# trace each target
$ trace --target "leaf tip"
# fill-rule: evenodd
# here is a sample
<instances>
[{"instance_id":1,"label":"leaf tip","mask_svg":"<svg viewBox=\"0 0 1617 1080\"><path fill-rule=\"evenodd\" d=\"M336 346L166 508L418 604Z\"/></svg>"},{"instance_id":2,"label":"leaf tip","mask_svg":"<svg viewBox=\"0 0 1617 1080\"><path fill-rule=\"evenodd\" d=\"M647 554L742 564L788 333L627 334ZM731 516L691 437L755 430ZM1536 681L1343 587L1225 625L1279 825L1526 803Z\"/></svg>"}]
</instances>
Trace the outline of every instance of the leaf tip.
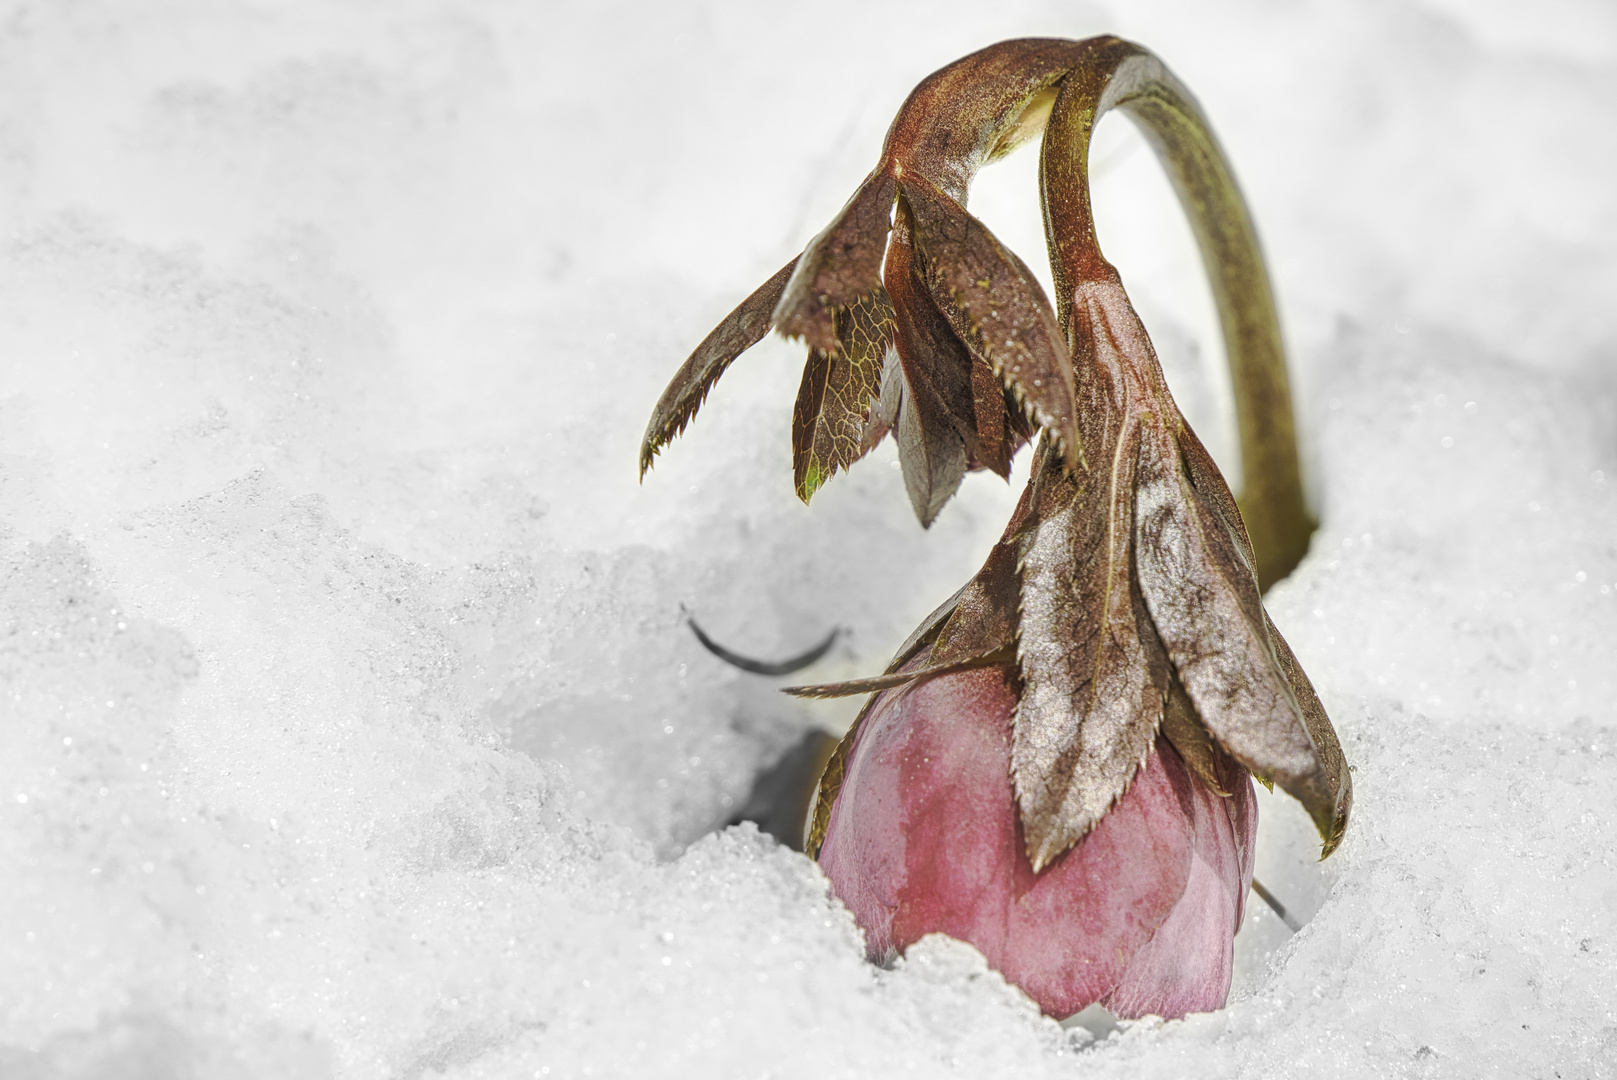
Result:
<instances>
[{"instance_id":1,"label":"leaf tip","mask_svg":"<svg viewBox=\"0 0 1617 1080\"><path fill-rule=\"evenodd\" d=\"M823 485L829 477L828 473L815 462L811 462L807 467L802 477L796 486L798 496L805 505L809 504L813 496Z\"/></svg>"},{"instance_id":2,"label":"leaf tip","mask_svg":"<svg viewBox=\"0 0 1617 1080\"><path fill-rule=\"evenodd\" d=\"M1352 805L1351 773L1345 768L1341 774L1341 787L1334 805L1328 826L1321 828L1322 845L1320 858L1322 862L1337 850L1344 836Z\"/></svg>"}]
</instances>

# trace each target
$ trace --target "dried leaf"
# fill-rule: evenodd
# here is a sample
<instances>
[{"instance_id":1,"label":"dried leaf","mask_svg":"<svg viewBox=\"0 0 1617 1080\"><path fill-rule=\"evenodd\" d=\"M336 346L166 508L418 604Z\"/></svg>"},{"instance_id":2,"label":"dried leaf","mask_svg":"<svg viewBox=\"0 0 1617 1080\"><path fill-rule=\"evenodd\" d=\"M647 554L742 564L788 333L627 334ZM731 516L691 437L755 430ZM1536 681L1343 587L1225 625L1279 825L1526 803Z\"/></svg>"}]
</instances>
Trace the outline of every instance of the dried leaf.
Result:
<instances>
[{"instance_id":1,"label":"dried leaf","mask_svg":"<svg viewBox=\"0 0 1617 1080\"><path fill-rule=\"evenodd\" d=\"M1219 775L1218 760L1221 753L1215 741L1196 715L1195 709L1183 687L1176 678L1171 678L1165 699L1161 729L1185 763L1203 782L1209 789L1222 797L1231 794L1224 789Z\"/></svg>"},{"instance_id":2,"label":"dried leaf","mask_svg":"<svg viewBox=\"0 0 1617 1080\"><path fill-rule=\"evenodd\" d=\"M1020 656L1024 686L1013 731L1012 766L1030 862L1037 871L1085 835L1123 794L1153 744L1161 716L1167 671L1152 662L1143 643L1152 632L1132 576L1133 494L1137 437L1131 426L1110 445L1091 445L1088 474L1068 477L1055 457L1046 468L1022 562Z\"/></svg>"},{"instance_id":3,"label":"dried leaf","mask_svg":"<svg viewBox=\"0 0 1617 1080\"><path fill-rule=\"evenodd\" d=\"M1182 420L1176 439L1189 482L1204 505L1215 516L1227 535L1235 557L1256 577L1257 560L1237 502L1218 467L1188 424Z\"/></svg>"},{"instance_id":4,"label":"dried leaf","mask_svg":"<svg viewBox=\"0 0 1617 1080\"><path fill-rule=\"evenodd\" d=\"M895 654L885 672L890 674L898 670L922 649L931 647L944 626L958 607L960 602L972 585L969 581L927 616L908 637Z\"/></svg>"},{"instance_id":5,"label":"dried leaf","mask_svg":"<svg viewBox=\"0 0 1617 1080\"><path fill-rule=\"evenodd\" d=\"M680 433L697 411L712 387L736 357L763 338L771 328L774 310L799 260L794 258L737 306L698 346L677 372L654 408L640 450L639 473L642 478L660 449Z\"/></svg>"},{"instance_id":6,"label":"dried leaf","mask_svg":"<svg viewBox=\"0 0 1617 1080\"><path fill-rule=\"evenodd\" d=\"M958 337L976 358L981 359L1013 394L1022 409L1058 440L1070 466L1077 464L1080 447L1076 423L1074 378L1071 359L1049 302L1031 271L979 221L926 180L907 175L900 188L912 214L920 273L930 295Z\"/></svg>"},{"instance_id":7,"label":"dried leaf","mask_svg":"<svg viewBox=\"0 0 1617 1080\"><path fill-rule=\"evenodd\" d=\"M1201 500L1185 476L1176 441L1160 420L1152 417L1143 423L1136 511L1139 579L1153 620L1178 675L1206 726L1229 752L1258 775L1274 780L1308 805L1316 783L1323 782L1322 766L1289 682L1283 674L1269 636L1255 580L1216 513Z\"/></svg>"},{"instance_id":8,"label":"dried leaf","mask_svg":"<svg viewBox=\"0 0 1617 1080\"><path fill-rule=\"evenodd\" d=\"M1008 479L1011 457L1025 439L1024 424L1007 424L1007 412L1016 407L1007 403L1007 390L983 359L973 356L940 311L918 274L911 218L907 204L900 197L884 270L884 280L893 293L897 329L895 341L907 375L930 382L961 437L970 468L985 467Z\"/></svg>"},{"instance_id":9,"label":"dried leaf","mask_svg":"<svg viewBox=\"0 0 1617 1080\"><path fill-rule=\"evenodd\" d=\"M965 472L967 461L963 444L929 385L912 383L907 378L895 430L901 470L912 506L923 527L929 526L957 488Z\"/></svg>"},{"instance_id":10,"label":"dried leaf","mask_svg":"<svg viewBox=\"0 0 1617 1080\"><path fill-rule=\"evenodd\" d=\"M970 356L932 302L915 273L915 254L907 206L899 199L883 272L896 319L895 344L905 385L896 430L905 480L917 515L926 526L957 487L960 478L975 453L976 433ZM917 434L926 438L917 443Z\"/></svg>"},{"instance_id":11,"label":"dried leaf","mask_svg":"<svg viewBox=\"0 0 1617 1080\"><path fill-rule=\"evenodd\" d=\"M880 415L888 429L896 429L898 417L902 401L904 386L902 363L896 348L890 348L884 360L880 394Z\"/></svg>"},{"instance_id":12,"label":"dried leaf","mask_svg":"<svg viewBox=\"0 0 1617 1080\"><path fill-rule=\"evenodd\" d=\"M889 249L887 276L893 283L893 303L897 328L895 343L906 377L911 383L924 382L930 386L969 453L974 449L977 431L971 356L955 336L919 283L910 272L912 248L898 239L899 232L895 229L895 238Z\"/></svg>"},{"instance_id":13,"label":"dried leaf","mask_svg":"<svg viewBox=\"0 0 1617 1080\"><path fill-rule=\"evenodd\" d=\"M834 310L853 306L880 288L882 265L897 184L883 166L870 174L828 226L809 243L799 259L774 311L774 322L781 334L805 339L810 346L830 352L837 347Z\"/></svg>"},{"instance_id":14,"label":"dried leaf","mask_svg":"<svg viewBox=\"0 0 1617 1080\"><path fill-rule=\"evenodd\" d=\"M831 811L845 777L848 759L862 724L882 696L878 694L871 697L865 704L829 758L816 790L814 810L804 844L804 853L811 859L817 859L830 821Z\"/></svg>"},{"instance_id":15,"label":"dried leaf","mask_svg":"<svg viewBox=\"0 0 1617 1080\"><path fill-rule=\"evenodd\" d=\"M984 566L961 593L957 605L940 631L929 656L929 665L945 665L996 652L1014 644L1017 632L1020 581L1018 573L1016 534L1012 533L993 547Z\"/></svg>"},{"instance_id":16,"label":"dried leaf","mask_svg":"<svg viewBox=\"0 0 1617 1080\"><path fill-rule=\"evenodd\" d=\"M988 666L1005 665L1015 659L1013 646L1008 643L996 650L964 659L865 678L825 684L814 684L781 688L783 692L796 697L812 699L831 699L884 691L938 676Z\"/></svg>"},{"instance_id":17,"label":"dried leaf","mask_svg":"<svg viewBox=\"0 0 1617 1080\"><path fill-rule=\"evenodd\" d=\"M1322 859L1335 850L1343 834L1352 804L1351 776L1336 733L1312 685L1282 635L1277 630L1257 598L1257 611L1280 672L1299 708L1304 728L1317 758L1318 768L1296 786L1288 786L1275 769L1253 765L1254 771L1281 781L1283 787L1301 802L1315 822L1322 839ZM1237 576L1250 580L1243 609L1249 619L1257 591L1256 560L1233 495L1207 451L1187 425L1176 439L1186 479L1210 534Z\"/></svg>"},{"instance_id":18,"label":"dried leaf","mask_svg":"<svg viewBox=\"0 0 1617 1080\"><path fill-rule=\"evenodd\" d=\"M893 339L893 311L884 293L877 292L836 313L838 348L830 352L811 347L793 417L794 480L798 496L806 503L825 481L863 456L879 441L880 434L874 434L872 420L885 431L875 404L880 392L883 362Z\"/></svg>"},{"instance_id":19,"label":"dried leaf","mask_svg":"<svg viewBox=\"0 0 1617 1080\"><path fill-rule=\"evenodd\" d=\"M1351 774L1333 727L1315 691L1287 642L1265 613L1265 623L1281 667L1302 709L1303 720L1321 761L1323 775L1316 774L1302 794L1287 788L1308 810L1322 838L1321 860L1331 855L1341 842L1352 807L1352 787Z\"/></svg>"},{"instance_id":20,"label":"dried leaf","mask_svg":"<svg viewBox=\"0 0 1617 1080\"><path fill-rule=\"evenodd\" d=\"M1016 425L1009 423L1007 414L1014 402L1007 402L1007 388L984 361L973 356L970 360L970 377L972 396L972 411L975 424L970 445L973 467L985 468L1008 480L1012 457L1026 440L1025 436L1017 437Z\"/></svg>"}]
</instances>

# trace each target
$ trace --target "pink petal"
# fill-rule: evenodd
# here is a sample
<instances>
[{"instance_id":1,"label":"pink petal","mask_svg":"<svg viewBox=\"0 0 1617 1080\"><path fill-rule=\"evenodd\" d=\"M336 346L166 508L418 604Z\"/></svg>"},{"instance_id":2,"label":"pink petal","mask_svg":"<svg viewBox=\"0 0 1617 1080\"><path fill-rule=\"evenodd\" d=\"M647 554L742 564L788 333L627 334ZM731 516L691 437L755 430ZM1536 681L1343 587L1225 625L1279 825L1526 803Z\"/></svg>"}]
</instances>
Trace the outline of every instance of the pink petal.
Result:
<instances>
[{"instance_id":1,"label":"pink petal","mask_svg":"<svg viewBox=\"0 0 1617 1080\"><path fill-rule=\"evenodd\" d=\"M1251 882L1257 815L1249 776L1222 781L1234 794L1228 798L1218 797L1186 770L1181 798L1187 806L1195 834L1190 873L1183 895L1151 940L1136 953L1121 981L1101 1002L1117 1016L1136 1017L1151 1014L1174 1017L1223 1006L1231 983L1234 936L1244 915L1244 901Z\"/></svg>"},{"instance_id":2,"label":"pink petal","mask_svg":"<svg viewBox=\"0 0 1617 1080\"><path fill-rule=\"evenodd\" d=\"M968 942L1051 1015L1066 1016L1106 997L1119 1015L1178 1015L1221 1006L1229 987L1231 942L1249 878L1257 812L1244 771L1225 785L1236 794L1220 799L1192 775L1166 740L1160 738L1126 794L1090 834L1037 876L1028 862L1010 776L1010 739L1015 700L1006 668L984 668L946 675L883 694L859 732L819 857L834 889L863 927L872 959L885 958L935 930Z\"/></svg>"}]
</instances>

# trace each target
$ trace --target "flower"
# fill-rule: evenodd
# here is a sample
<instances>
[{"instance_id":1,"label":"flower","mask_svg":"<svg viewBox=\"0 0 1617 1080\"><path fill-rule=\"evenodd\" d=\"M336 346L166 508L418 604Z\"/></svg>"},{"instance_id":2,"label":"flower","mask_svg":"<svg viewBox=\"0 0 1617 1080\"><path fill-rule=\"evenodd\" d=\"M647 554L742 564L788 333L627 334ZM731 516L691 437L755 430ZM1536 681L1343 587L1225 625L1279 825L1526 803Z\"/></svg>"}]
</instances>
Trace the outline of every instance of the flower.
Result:
<instances>
[{"instance_id":1,"label":"flower","mask_svg":"<svg viewBox=\"0 0 1617 1080\"><path fill-rule=\"evenodd\" d=\"M1122 1015L1178 1015L1221 1005L1228 991L1232 945L1250 882L1256 818L1249 773L1298 797L1321 831L1323 857L1339 844L1351 806L1351 780L1338 741L1313 687L1262 606L1258 557L1230 489L1173 401L1147 334L1094 235L1085 166L1089 133L1106 107L1131 106L1159 138L1197 220L1232 344L1232 367L1281 363L1276 325L1256 241L1225 164L1192 101L1149 53L1114 39L1084 55L1061 81L1041 147L1041 186L1077 416L1066 446L1042 439L1030 484L1003 538L975 579L921 625L881 678L805 690L813 694L877 692L827 764L807 844L861 925L876 958L938 929L971 942L1050 1013L1063 1016L1098 1001Z\"/></svg>"},{"instance_id":2,"label":"flower","mask_svg":"<svg viewBox=\"0 0 1617 1080\"><path fill-rule=\"evenodd\" d=\"M900 953L926 933L940 931L975 945L993 967L1026 992L1048 1014L1067 1017L1098 1001L1120 1017L1179 1016L1222 1006L1230 986L1234 940L1251 880L1258 813L1246 771L1221 753L1213 760L1224 797L1194 772L1166 734L1159 735L1127 792L1086 839L1036 874L1025 855L1009 765L1017 698L1013 666L995 664L942 675L881 693L860 724L842 787L830 814L819 859L830 883L865 931L868 952L877 960Z\"/></svg>"},{"instance_id":3,"label":"flower","mask_svg":"<svg viewBox=\"0 0 1617 1080\"><path fill-rule=\"evenodd\" d=\"M803 500L893 432L911 504L923 524L930 524L969 468L987 468L1007 477L1014 452L1041 426L1069 453L1075 453L1073 384L1066 346L1049 302L1026 265L963 207L976 170L1039 134L1062 75L1095 43L1023 38L981 50L929 76L908 97L888 132L879 162L832 222L794 259L739 305L694 351L667 388L653 411L639 455L642 477L661 447L683 430L730 362L774 328L807 341L810 350L792 419L795 487Z\"/></svg>"},{"instance_id":4,"label":"flower","mask_svg":"<svg viewBox=\"0 0 1617 1080\"><path fill-rule=\"evenodd\" d=\"M1075 1012L1098 1000L1125 1016L1216 1008L1228 992L1232 943L1251 878L1256 816L1250 777L1283 787L1312 815L1327 857L1341 840L1351 806L1351 778L1335 733L1312 685L1262 606L1262 588L1295 566L1313 528L1302 502L1279 328L1255 232L1227 164L1194 100L1150 52L1112 37L1079 42L1024 39L984 49L932 75L910 95L889 131L879 164L832 223L700 344L658 403L641 449L641 467L687 423L727 364L774 326L811 347L793 421L794 469L801 498L893 431L913 509L928 524L969 467L1007 472L1015 448L1040 431L1031 480L1004 535L977 576L917 628L881 677L794 691L810 696L874 694L826 764L806 844L864 929L871 956L879 959L936 930L966 939L1053 1015ZM1168 167L1202 248L1225 333L1236 396L1251 532L1226 482L1174 403L1144 327L1095 236L1087 178L1088 139L1100 115L1120 107L1139 121ZM963 209L974 171L1044 127L1039 178L1057 301L1054 312L1023 264Z\"/></svg>"},{"instance_id":5,"label":"flower","mask_svg":"<svg viewBox=\"0 0 1617 1080\"><path fill-rule=\"evenodd\" d=\"M1018 511L979 574L917 629L883 677L795 690L813 697L876 691L827 764L806 846L861 925L873 960L938 930L967 941L1050 1014L1064 1017L1098 1001L1122 1016L1178 1015L1222 1006L1230 986L1232 942L1251 881L1256 818L1248 771L1296 796L1317 821L1327 856L1340 840L1351 804L1351 783L1336 737L1308 679L1260 605L1246 536L1223 480L1169 401L1141 393L1161 371L1121 291L1091 290L1084 307L1101 328L1101 365L1137 394L1109 433L1099 424L1090 445L1115 465L1075 478L1045 446Z\"/></svg>"}]
</instances>

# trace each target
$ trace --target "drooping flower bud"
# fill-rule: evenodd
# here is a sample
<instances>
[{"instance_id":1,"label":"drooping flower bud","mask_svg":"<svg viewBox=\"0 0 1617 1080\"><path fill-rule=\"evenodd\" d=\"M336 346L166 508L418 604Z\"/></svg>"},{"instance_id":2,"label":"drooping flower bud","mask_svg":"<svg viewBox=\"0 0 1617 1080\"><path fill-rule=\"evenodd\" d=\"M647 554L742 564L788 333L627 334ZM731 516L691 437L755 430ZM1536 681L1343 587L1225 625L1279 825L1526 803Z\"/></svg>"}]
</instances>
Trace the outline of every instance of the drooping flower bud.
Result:
<instances>
[{"instance_id":1,"label":"drooping flower bud","mask_svg":"<svg viewBox=\"0 0 1617 1080\"><path fill-rule=\"evenodd\" d=\"M1213 773L1222 793L1191 769L1166 735L1158 735L1128 789L1085 838L1036 873L1028 858L1010 770L1018 682L1011 664L952 671L881 692L865 712L848 754L846 772L827 822L818 858L833 887L864 930L873 960L901 952L927 933L940 931L976 946L993 966L1053 1016L1067 1016L1097 1001L1119 1016L1181 1016L1222 1006L1230 986L1233 943L1251 881L1257 814L1248 774L1226 755L1216 753Z\"/></svg>"},{"instance_id":2,"label":"drooping flower bud","mask_svg":"<svg viewBox=\"0 0 1617 1080\"><path fill-rule=\"evenodd\" d=\"M810 696L875 694L827 763L806 844L863 927L876 958L939 930L971 942L1048 1011L1059 1016L1100 1001L1121 1015L1176 1015L1221 1004L1229 987L1231 944L1249 887L1256 820L1250 777L1285 788L1311 813L1328 856L1340 841L1351 809L1351 780L1338 740L1313 687L1261 604L1262 589L1297 565L1313 527L1303 504L1279 326L1255 231L1229 168L1195 101L1150 52L1113 37L1079 42L1020 40L989 47L933 74L909 96L890 130L878 165L830 225L700 344L658 403L641 448L641 469L684 426L730 361L774 326L811 346L793 420L794 462L801 497L894 432L912 507L929 524L969 467L1008 473L1012 453L1038 431L1032 478L1014 517L980 573L918 628L881 677L796 690ZM1137 120L1167 166L1201 247L1225 333L1240 425L1247 518L1172 398L1145 329L1096 239L1086 173L1089 138L1100 115L1118 107ZM1053 310L1026 266L963 208L976 169L1044 129L1039 177L1057 301Z\"/></svg>"}]
</instances>

